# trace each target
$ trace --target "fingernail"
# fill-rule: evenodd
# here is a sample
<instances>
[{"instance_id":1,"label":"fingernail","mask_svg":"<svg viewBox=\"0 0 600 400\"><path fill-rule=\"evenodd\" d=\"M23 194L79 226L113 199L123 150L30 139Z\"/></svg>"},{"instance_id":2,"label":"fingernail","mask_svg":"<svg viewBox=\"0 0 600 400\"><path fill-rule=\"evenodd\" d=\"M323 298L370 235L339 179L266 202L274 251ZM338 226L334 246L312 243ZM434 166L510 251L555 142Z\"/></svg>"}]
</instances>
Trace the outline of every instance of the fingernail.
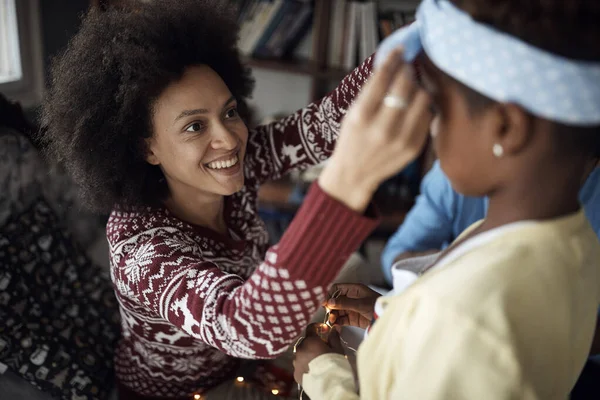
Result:
<instances>
[{"instance_id":1,"label":"fingernail","mask_svg":"<svg viewBox=\"0 0 600 400\"><path fill-rule=\"evenodd\" d=\"M336 300L334 299L329 299L327 303L329 305L327 306L334 307L336 304Z\"/></svg>"}]
</instances>

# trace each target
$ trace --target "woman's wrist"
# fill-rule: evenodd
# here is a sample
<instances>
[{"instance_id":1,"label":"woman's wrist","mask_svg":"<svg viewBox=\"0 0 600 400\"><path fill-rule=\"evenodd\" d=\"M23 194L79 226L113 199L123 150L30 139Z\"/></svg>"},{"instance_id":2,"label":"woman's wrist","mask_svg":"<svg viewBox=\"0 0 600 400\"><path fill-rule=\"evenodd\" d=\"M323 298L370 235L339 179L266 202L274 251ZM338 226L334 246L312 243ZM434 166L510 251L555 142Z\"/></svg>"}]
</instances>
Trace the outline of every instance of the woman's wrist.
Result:
<instances>
[{"instance_id":1,"label":"woman's wrist","mask_svg":"<svg viewBox=\"0 0 600 400\"><path fill-rule=\"evenodd\" d=\"M349 208L359 213L364 213L370 202L377 188L377 184L372 183L359 177L349 169L345 168L338 162L332 158L319 176L319 185L323 191L333 198L347 206Z\"/></svg>"}]
</instances>

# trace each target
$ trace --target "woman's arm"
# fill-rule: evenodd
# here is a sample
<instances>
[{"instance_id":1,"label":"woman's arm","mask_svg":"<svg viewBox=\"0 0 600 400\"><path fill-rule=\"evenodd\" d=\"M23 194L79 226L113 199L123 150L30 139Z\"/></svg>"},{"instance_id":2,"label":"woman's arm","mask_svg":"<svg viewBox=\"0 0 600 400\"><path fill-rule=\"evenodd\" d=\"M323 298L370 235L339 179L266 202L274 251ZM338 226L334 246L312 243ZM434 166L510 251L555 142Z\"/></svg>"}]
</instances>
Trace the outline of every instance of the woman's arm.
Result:
<instances>
[{"instance_id":1,"label":"woman's arm","mask_svg":"<svg viewBox=\"0 0 600 400\"><path fill-rule=\"evenodd\" d=\"M176 230L157 235L122 254L125 258L116 269L115 284L121 295L135 300L194 337L234 357L254 359L275 357L284 352L310 321L311 317L326 297L327 287L352 253L369 234L378 222L329 197L315 183L294 221L279 243L270 249L263 263L259 265L247 281L236 275L224 273L216 263L204 261L199 246ZM126 248L128 244L122 243L118 247Z\"/></svg>"},{"instance_id":2,"label":"woman's arm","mask_svg":"<svg viewBox=\"0 0 600 400\"><path fill-rule=\"evenodd\" d=\"M128 243L120 243L112 248L121 247L125 261L115 257L118 268L113 272L116 288L122 295L135 298L142 306L150 308L188 333L234 356L248 358L274 357L282 353L300 332L325 297L328 285L352 253L374 228L376 221L363 215L378 185L404 167L417 156L427 136L429 96L414 87L400 61L399 54L393 54L369 82L344 123L342 136L332 159L310 191L302 206L278 245L272 247L263 262L246 282L234 275L223 273L216 265L202 262L201 250L190 241L177 240L173 232L164 232L157 242L151 237L146 240L130 239L136 248L130 249ZM406 97L416 91L407 108L391 108L381 104L385 93L391 92ZM146 233L158 236L156 229Z\"/></svg>"},{"instance_id":3,"label":"woman's arm","mask_svg":"<svg viewBox=\"0 0 600 400\"><path fill-rule=\"evenodd\" d=\"M362 86L371 74L373 57L370 57L341 81L337 88L321 99L285 118L269 124L260 126L250 132L247 148L245 166L249 175L255 176L259 184L268 180L274 180L294 170L302 170L327 160L332 154L340 129L340 124L348 109L360 91Z\"/></svg>"}]
</instances>

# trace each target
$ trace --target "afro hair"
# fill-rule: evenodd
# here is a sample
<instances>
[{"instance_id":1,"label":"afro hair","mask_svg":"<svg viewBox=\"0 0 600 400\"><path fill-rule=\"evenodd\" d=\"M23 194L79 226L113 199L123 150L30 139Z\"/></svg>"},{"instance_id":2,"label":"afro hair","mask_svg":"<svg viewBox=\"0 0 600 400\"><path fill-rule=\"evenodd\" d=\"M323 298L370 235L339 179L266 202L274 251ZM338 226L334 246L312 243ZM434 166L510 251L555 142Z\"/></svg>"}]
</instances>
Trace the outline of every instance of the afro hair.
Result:
<instances>
[{"instance_id":1,"label":"afro hair","mask_svg":"<svg viewBox=\"0 0 600 400\"><path fill-rule=\"evenodd\" d=\"M40 140L50 158L66 168L80 188L83 200L91 209L101 212L110 211L115 205L132 206L156 205L168 195L168 189L159 168L145 162L145 139L152 136L151 118L154 101L169 84L180 79L188 66L208 65L221 77L237 100L242 114L253 87L250 70L243 65L237 47L238 28L234 10L222 0L180 0L137 3L119 9L113 8L103 11L92 9L83 17L80 30L69 43L65 51L52 61L50 87L42 105Z\"/></svg>"}]
</instances>

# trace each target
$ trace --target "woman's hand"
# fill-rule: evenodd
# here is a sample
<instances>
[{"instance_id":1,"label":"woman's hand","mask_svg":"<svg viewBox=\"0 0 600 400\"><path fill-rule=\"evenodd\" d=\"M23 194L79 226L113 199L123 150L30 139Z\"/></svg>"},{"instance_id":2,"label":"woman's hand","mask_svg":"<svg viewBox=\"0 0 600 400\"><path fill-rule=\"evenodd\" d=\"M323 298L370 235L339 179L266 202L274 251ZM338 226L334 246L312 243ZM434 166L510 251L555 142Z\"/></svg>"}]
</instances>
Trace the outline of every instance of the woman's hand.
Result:
<instances>
[{"instance_id":1,"label":"woman's hand","mask_svg":"<svg viewBox=\"0 0 600 400\"><path fill-rule=\"evenodd\" d=\"M382 182L396 173L417 157L425 143L432 116L429 110L430 98L426 92L418 87L412 77L411 68L403 64L401 53L397 51L392 53L386 62L376 70L343 120L335 151L319 178L319 185L328 194L357 212L364 212L374 193ZM387 95L391 95L390 103L383 100Z\"/></svg>"},{"instance_id":2,"label":"woman's hand","mask_svg":"<svg viewBox=\"0 0 600 400\"><path fill-rule=\"evenodd\" d=\"M338 298L331 298L323 305L331 311L329 318L330 324L345 325L349 325L366 329L372 321L375 303L380 294L361 284L334 284L331 289L331 293L339 292Z\"/></svg>"},{"instance_id":3,"label":"woman's hand","mask_svg":"<svg viewBox=\"0 0 600 400\"><path fill-rule=\"evenodd\" d=\"M343 350L337 329L325 328L330 330L328 336L327 343L317 335L311 327L312 323L306 330L304 339L301 339L301 342L295 346L295 356L293 364L294 368L294 378L298 384L302 384L302 378L304 374L309 372L309 365L312 360L324 354L333 353L343 354Z\"/></svg>"}]
</instances>

